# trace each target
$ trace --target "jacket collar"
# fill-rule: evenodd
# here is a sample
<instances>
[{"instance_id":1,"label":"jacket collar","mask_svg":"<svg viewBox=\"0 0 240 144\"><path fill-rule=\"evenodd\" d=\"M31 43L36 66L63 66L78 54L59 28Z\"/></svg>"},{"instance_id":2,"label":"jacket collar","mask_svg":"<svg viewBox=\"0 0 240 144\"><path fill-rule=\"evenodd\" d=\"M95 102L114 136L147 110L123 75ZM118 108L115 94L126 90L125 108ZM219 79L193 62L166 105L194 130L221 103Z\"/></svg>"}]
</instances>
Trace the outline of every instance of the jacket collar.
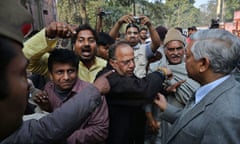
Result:
<instances>
[{"instance_id":1,"label":"jacket collar","mask_svg":"<svg viewBox=\"0 0 240 144\"><path fill-rule=\"evenodd\" d=\"M189 110L184 108L182 112L187 111L185 114L180 116L176 121L173 126L169 135L166 143L170 142L181 130L183 128L191 121L196 117L205 111L206 107L210 105L219 97L221 97L222 93L226 92L229 89L235 86L235 83L232 81L236 81L234 76L232 74L232 76L219 85L211 91L197 104L192 108Z\"/></svg>"}]
</instances>

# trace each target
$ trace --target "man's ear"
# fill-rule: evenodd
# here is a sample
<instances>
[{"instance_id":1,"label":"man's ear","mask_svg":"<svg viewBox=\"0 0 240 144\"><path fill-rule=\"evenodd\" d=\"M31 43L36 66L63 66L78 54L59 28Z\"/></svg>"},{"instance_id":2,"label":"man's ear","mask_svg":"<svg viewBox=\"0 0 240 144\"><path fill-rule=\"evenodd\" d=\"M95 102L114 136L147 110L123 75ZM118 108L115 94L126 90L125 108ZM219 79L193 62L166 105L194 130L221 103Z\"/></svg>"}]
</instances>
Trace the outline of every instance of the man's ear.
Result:
<instances>
[{"instance_id":1,"label":"man's ear","mask_svg":"<svg viewBox=\"0 0 240 144\"><path fill-rule=\"evenodd\" d=\"M208 58L204 57L205 58L201 58L199 61L199 67L200 65L199 70L199 72L203 72L207 70L207 68L208 70L210 66L210 62Z\"/></svg>"},{"instance_id":2,"label":"man's ear","mask_svg":"<svg viewBox=\"0 0 240 144\"><path fill-rule=\"evenodd\" d=\"M116 62L112 59L111 60L110 58L109 63L115 70L116 66Z\"/></svg>"}]
</instances>

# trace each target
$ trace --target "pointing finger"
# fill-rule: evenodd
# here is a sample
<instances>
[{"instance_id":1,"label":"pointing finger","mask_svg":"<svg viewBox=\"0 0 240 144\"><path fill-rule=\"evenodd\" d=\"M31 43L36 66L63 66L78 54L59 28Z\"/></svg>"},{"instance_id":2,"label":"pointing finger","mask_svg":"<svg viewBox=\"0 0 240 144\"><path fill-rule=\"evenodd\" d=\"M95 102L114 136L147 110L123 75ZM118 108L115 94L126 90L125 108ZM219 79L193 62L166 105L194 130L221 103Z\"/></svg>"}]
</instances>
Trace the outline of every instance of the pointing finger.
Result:
<instances>
[{"instance_id":1,"label":"pointing finger","mask_svg":"<svg viewBox=\"0 0 240 144\"><path fill-rule=\"evenodd\" d=\"M114 70L110 70L112 71L109 71L101 75L101 77L106 77L110 75L114 72L116 71Z\"/></svg>"}]
</instances>

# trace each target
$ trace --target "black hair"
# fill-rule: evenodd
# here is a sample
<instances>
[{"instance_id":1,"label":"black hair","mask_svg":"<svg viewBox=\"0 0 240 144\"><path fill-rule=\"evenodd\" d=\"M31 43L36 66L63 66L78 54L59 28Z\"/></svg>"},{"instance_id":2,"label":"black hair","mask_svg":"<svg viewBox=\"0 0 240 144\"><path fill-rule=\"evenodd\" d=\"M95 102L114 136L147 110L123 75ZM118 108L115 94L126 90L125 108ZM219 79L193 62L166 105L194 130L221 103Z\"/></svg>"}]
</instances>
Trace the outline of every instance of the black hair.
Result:
<instances>
[{"instance_id":1,"label":"black hair","mask_svg":"<svg viewBox=\"0 0 240 144\"><path fill-rule=\"evenodd\" d=\"M109 59L116 59L115 55L116 51L117 48L121 45L129 45L130 46L128 42L126 41L118 41L120 42L115 42L117 43L113 44L110 46L108 54L109 54Z\"/></svg>"},{"instance_id":2,"label":"black hair","mask_svg":"<svg viewBox=\"0 0 240 144\"><path fill-rule=\"evenodd\" d=\"M169 30L165 27L163 26L158 26L156 29L157 32L162 42L163 41L164 41L166 35L168 31Z\"/></svg>"},{"instance_id":3,"label":"black hair","mask_svg":"<svg viewBox=\"0 0 240 144\"><path fill-rule=\"evenodd\" d=\"M97 44L100 45L107 46L105 45L110 45L116 42L115 41L108 33L103 32L99 32L98 35L98 39Z\"/></svg>"},{"instance_id":4,"label":"black hair","mask_svg":"<svg viewBox=\"0 0 240 144\"><path fill-rule=\"evenodd\" d=\"M177 29L182 35L183 33L183 31L181 27L175 27L176 31Z\"/></svg>"},{"instance_id":5,"label":"black hair","mask_svg":"<svg viewBox=\"0 0 240 144\"><path fill-rule=\"evenodd\" d=\"M140 29L140 33L142 30L147 31L149 30L145 27L143 27Z\"/></svg>"},{"instance_id":6,"label":"black hair","mask_svg":"<svg viewBox=\"0 0 240 144\"><path fill-rule=\"evenodd\" d=\"M79 25L79 26L76 30L76 34L73 36L71 40L72 44L74 44L76 42L77 38L79 32L83 30L87 30L91 31L94 36L95 40L98 41L98 37L96 31L88 24L82 24L84 25Z\"/></svg>"},{"instance_id":7,"label":"black hair","mask_svg":"<svg viewBox=\"0 0 240 144\"><path fill-rule=\"evenodd\" d=\"M192 30L193 31L197 31L197 30L196 26L191 26L193 27L188 27L188 31Z\"/></svg>"},{"instance_id":8,"label":"black hair","mask_svg":"<svg viewBox=\"0 0 240 144\"><path fill-rule=\"evenodd\" d=\"M126 33L128 29L132 27L137 28L138 32L140 32L140 31L139 27L135 24L133 23L129 23L126 28L126 32L125 30Z\"/></svg>"},{"instance_id":9,"label":"black hair","mask_svg":"<svg viewBox=\"0 0 240 144\"><path fill-rule=\"evenodd\" d=\"M0 74L1 78L0 83L0 100L4 99L5 98L9 95L9 86L7 78L7 71L9 63L15 58L17 54L14 49L13 40L10 40L10 39L3 36L0 36L0 63L1 67Z\"/></svg>"},{"instance_id":10,"label":"black hair","mask_svg":"<svg viewBox=\"0 0 240 144\"><path fill-rule=\"evenodd\" d=\"M79 64L79 58L72 50L64 49L54 49L50 54L50 55L48 59L48 68L49 72L51 72L52 74L53 66L56 63L61 63L66 64L66 63L70 64L78 70Z\"/></svg>"},{"instance_id":11,"label":"black hair","mask_svg":"<svg viewBox=\"0 0 240 144\"><path fill-rule=\"evenodd\" d=\"M211 19L211 24L209 29L215 29L219 28L219 19L214 20L216 19Z\"/></svg>"}]
</instances>

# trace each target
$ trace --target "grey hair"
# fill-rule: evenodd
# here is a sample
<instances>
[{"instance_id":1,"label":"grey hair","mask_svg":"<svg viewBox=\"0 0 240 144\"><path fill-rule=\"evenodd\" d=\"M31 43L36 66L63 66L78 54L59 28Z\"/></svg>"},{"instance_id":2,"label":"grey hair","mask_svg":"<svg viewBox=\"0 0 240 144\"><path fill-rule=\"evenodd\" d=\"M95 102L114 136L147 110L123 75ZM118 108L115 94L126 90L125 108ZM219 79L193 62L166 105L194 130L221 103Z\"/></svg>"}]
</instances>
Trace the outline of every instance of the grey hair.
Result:
<instances>
[{"instance_id":1,"label":"grey hair","mask_svg":"<svg viewBox=\"0 0 240 144\"><path fill-rule=\"evenodd\" d=\"M192 35L191 39L194 41L191 51L192 52L195 59L196 60L206 57L210 60L210 65L214 72L227 74L231 72L236 67L240 57L240 39L236 36L227 31L220 29L212 29L208 30L205 30L199 31Z\"/></svg>"}]
</instances>

